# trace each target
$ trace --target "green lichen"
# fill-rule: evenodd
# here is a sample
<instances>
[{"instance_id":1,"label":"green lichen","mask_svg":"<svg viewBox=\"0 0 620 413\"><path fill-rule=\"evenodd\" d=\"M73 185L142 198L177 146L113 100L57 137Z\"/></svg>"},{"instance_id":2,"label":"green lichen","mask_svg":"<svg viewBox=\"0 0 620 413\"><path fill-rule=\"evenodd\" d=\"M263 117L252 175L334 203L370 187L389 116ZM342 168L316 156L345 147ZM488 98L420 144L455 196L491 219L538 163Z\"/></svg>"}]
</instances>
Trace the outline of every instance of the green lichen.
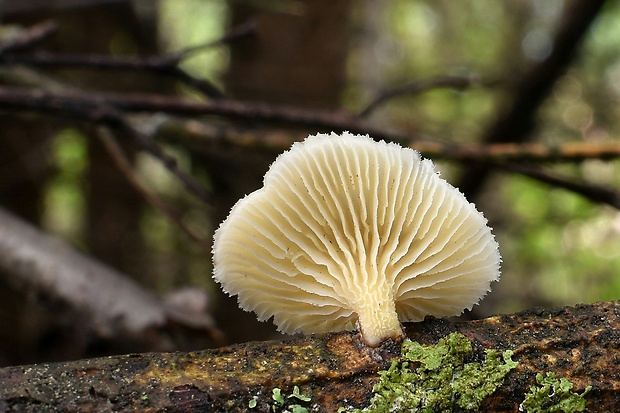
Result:
<instances>
[{"instance_id":1,"label":"green lichen","mask_svg":"<svg viewBox=\"0 0 620 413\"><path fill-rule=\"evenodd\" d=\"M297 398L297 399L305 402L309 402L311 399L310 397L302 395L298 386L294 386L293 391L293 393L288 396L289 400L291 398Z\"/></svg>"},{"instance_id":2,"label":"green lichen","mask_svg":"<svg viewBox=\"0 0 620 413\"><path fill-rule=\"evenodd\" d=\"M530 413L549 413L560 412L569 413L584 412L586 405L584 397L591 389L591 385L580 394L572 392L573 384L563 377L557 380L554 373L538 373L536 376L537 386L532 386L519 407L519 411Z\"/></svg>"},{"instance_id":3,"label":"green lichen","mask_svg":"<svg viewBox=\"0 0 620 413\"><path fill-rule=\"evenodd\" d=\"M454 333L442 339L434 346L425 346L407 339L402 346L402 359L393 361L389 369L381 372L379 381L373 388L374 395L369 406L363 409L354 409L340 408L340 412L386 413L399 411L418 412L447 412L478 409L483 399L493 393L503 382L504 376L518 364L511 359L512 351L505 351L500 355L494 350L486 350L484 362L464 362L472 356L473 351L470 341L462 334Z\"/></svg>"},{"instance_id":4,"label":"green lichen","mask_svg":"<svg viewBox=\"0 0 620 413\"><path fill-rule=\"evenodd\" d=\"M298 386L294 386L293 393L287 396L283 395L280 388L272 388L272 397L273 403L267 404L270 408L270 411L276 413L308 413L307 408L297 403L291 404L286 402L289 399L296 399L302 402L310 402L311 398L302 394ZM251 409L257 408L259 403L258 396L254 396L249 402L247 406Z\"/></svg>"},{"instance_id":5,"label":"green lichen","mask_svg":"<svg viewBox=\"0 0 620 413\"><path fill-rule=\"evenodd\" d=\"M272 391L272 397L275 402L279 404L283 405L285 401L284 397L281 393L281 389L277 388L274 388Z\"/></svg>"}]
</instances>

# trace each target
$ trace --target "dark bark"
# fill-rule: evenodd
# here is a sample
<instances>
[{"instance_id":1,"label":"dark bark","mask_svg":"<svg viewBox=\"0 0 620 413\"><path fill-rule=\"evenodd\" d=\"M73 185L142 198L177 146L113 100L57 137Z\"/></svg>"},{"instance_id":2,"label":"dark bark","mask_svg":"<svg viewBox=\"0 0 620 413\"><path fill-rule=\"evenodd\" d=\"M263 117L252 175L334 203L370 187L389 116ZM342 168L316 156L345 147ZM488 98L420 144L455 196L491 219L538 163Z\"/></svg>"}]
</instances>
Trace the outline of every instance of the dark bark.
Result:
<instances>
[{"instance_id":1,"label":"dark bark","mask_svg":"<svg viewBox=\"0 0 620 413\"><path fill-rule=\"evenodd\" d=\"M6 411L146 411L201 412L268 411L273 389L280 388L283 394L292 394L294 386L299 386L301 394L311 397L308 407L310 411L335 412L347 399L347 405L367 405L378 370L386 369L399 353L399 345L390 341L375 349L366 348L355 333L339 333L309 337L297 337L282 341L255 342L218 349L189 353L158 353L118 356L64 363L0 368L0 406ZM620 355L620 301L572 307L530 310L516 314L491 317L483 320L454 323L437 318L407 326L407 335L415 341L431 344L452 332L460 332L471 340L476 354L482 354L485 348L514 351L513 359L520 364L505 377L504 383L494 394L483 401L481 412L517 412L524 395L535 382L536 372L553 372L559 377L564 377L574 384L573 392L582 392L588 385L593 388L586 396L588 412L610 412L620 405L620 375L616 369ZM247 407L254 396L258 396L256 409Z\"/></svg>"}]
</instances>

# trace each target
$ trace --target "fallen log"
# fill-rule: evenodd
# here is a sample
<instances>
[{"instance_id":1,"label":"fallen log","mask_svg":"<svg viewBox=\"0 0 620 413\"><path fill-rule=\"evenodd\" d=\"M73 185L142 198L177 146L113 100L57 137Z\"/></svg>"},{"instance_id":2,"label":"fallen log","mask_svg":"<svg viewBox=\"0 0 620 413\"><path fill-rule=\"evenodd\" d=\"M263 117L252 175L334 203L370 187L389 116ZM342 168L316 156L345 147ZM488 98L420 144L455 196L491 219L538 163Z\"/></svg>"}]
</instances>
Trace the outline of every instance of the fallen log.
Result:
<instances>
[{"instance_id":1,"label":"fallen log","mask_svg":"<svg viewBox=\"0 0 620 413\"><path fill-rule=\"evenodd\" d=\"M322 335L293 337L282 341L254 342L195 352L132 354L58 363L0 368L0 411L89 412L122 411L169 412L303 411L312 412L334 412L344 406L361 408L368 405L373 395L373 386L379 379L378 372L390 368L393 361L401 357L400 343L387 342L375 349L365 346L356 333L347 332ZM407 337L422 344L432 344L454 332L462 333L471 342L473 350L470 360L484 359L485 349L512 350L512 360L518 363L503 379L503 384L481 402L479 411L498 412L527 411L523 404L525 395L536 382L536 374L553 373L573 384L572 391L581 393L591 385L591 390L584 396L587 412L614 412L620 404L620 300L572 307L527 310L516 314L495 316L481 320L455 323L438 318L406 325ZM549 409L556 397L552 390L546 402Z\"/></svg>"}]
</instances>

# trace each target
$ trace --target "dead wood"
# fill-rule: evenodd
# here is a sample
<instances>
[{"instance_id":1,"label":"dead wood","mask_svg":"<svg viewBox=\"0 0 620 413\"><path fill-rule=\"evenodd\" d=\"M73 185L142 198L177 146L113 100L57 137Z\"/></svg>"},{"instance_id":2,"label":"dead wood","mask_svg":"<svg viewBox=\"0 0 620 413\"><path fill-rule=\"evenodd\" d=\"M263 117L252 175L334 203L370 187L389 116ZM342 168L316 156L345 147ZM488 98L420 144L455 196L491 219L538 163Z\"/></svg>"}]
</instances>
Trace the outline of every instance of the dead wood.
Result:
<instances>
[{"instance_id":1,"label":"dead wood","mask_svg":"<svg viewBox=\"0 0 620 413\"><path fill-rule=\"evenodd\" d=\"M371 397L372 384L377 380L377 371L387 368L392 360L399 355L399 344L389 342L374 350L364 346L354 332L294 338L285 341L254 342L217 349L188 353L161 353L135 354L59 363L0 368L0 407L3 411L90 412L117 411L176 412L270 411L273 388L280 388L283 394L292 394L294 386L299 386L301 394L312 398L307 404L308 411L334 412L343 404L364 406ZM552 372L571 381L578 393L589 386L593 388L586 396L588 412L610 412L620 405L620 376L617 365L620 355L620 301L572 307L537 309L475 321L453 323L445 320L431 319L407 326L407 336L424 344L432 343L452 332L459 332L471 339L476 353L482 354L485 348L514 351L513 359L520 364L506 376L503 386L483 402L482 411L497 412L517 412L524 395L535 382L536 372ZM258 404L252 410L248 406L255 396Z\"/></svg>"},{"instance_id":2,"label":"dead wood","mask_svg":"<svg viewBox=\"0 0 620 413\"><path fill-rule=\"evenodd\" d=\"M94 337L123 344L123 348L168 350L174 348L170 338L171 325L210 332L216 342L221 339L209 315L190 313L169 306L154 293L145 289L127 276L73 248L59 239L46 234L28 223L23 221L0 207L0 271L5 281L15 289L35 296L59 318L69 321L73 327L81 327Z\"/></svg>"}]
</instances>

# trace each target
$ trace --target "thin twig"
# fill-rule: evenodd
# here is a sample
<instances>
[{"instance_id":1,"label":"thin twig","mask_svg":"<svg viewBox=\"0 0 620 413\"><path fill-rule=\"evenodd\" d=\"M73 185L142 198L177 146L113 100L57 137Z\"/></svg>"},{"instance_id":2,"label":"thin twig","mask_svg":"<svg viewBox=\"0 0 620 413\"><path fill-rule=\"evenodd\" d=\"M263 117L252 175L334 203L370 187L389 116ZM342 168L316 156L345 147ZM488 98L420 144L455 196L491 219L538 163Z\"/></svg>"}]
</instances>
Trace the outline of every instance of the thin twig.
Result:
<instances>
[{"instance_id":1,"label":"thin twig","mask_svg":"<svg viewBox=\"0 0 620 413\"><path fill-rule=\"evenodd\" d=\"M491 165L500 163L515 162L543 163L552 162L575 163L591 159L608 160L620 158L620 142L616 141L588 142L583 140L555 145L549 145L538 143L511 143L464 145L445 144L440 142L434 143L421 142L414 147L427 157L448 159L468 163L483 163Z\"/></svg>"},{"instance_id":2,"label":"thin twig","mask_svg":"<svg viewBox=\"0 0 620 413\"><path fill-rule=\"evenodd\" d=\"M99 123L111 122L109 118L122 119L118 111L164 113L191 116L214 115L234 120L259 121L285 124L300 129L311 128L326 131L350 131L356 133L369 134L374 138L394 141L416 149L428 157L448 159L463 162L496 163L521 161L536 162L576 162L588 159L611 159L620 157L620 142L572 142L557 146L529 143L515 143L476 145L459 145L405 134L401 132L376 127L345 112L306 110L293 107L262 104L253 104L225 99L211 102L196 102L163 95L90 93L54 93L24 88L0 86L0 107L34 111L46 115L51 113ZM154 147L154 142L142 134L134 139L155 156L162 159L162 152ZM134 128L124 122L126 128L136 132ZM269 143L256 141L255 145L264 145Z\"/></svg>"},{"instance_id":3,"label":"thin twig","mask_svg":"<svg viewBox=\"0 0 620 413\"><path fill-rule=\"evenodd\" d=\"M174 211L170 208L154 193L147 188L141 181L136 174L130 161L108 128L103 127L98 130L98 136L116 166L123 174L129 183L155 208L160 211L172 222L180 228L192 239L208 251L211 247L210 242L201 237L184 224Z\"/></svg>"},{"instance_id":4,"label":"thin twig","mask_svg":"<svg viewBox=\"0 0 620 413\"><path fill-rule=\"evenodd\" d=\"M462 90L476 86L487 86L496 82L484 81L477 76L437 76L429 78L418 80L394 88L388 89L382 92L374 99L360 112L358 116L363 117L367 117L382 104L391 99L405 95L416 95L431 90L441 88L449 88L457 90Z\"/></svg>"},{"instance_id":5,"label":"thin twig","mask_svg":"<svg viewBox=\"0 0 620 413\"><path fill-rule=\"evenodd\" d=\"M251 19L236 26L231 29L220 38L214 41L209 42L202 45L187 48L174 54L177 56L177 64L181 61L185 59L190 55L205 49L225 44L247 37L255 35L259 25L255 19Z\"/></svg>"},{"instance_id":6,"label":"thin twig","mask_svg":"<svg viewBox=\"0 0 620 413\"><path fill-rule=\"evenodd\" d=\"M33 54L5 54L0 57L4 62L25 64L42 67L69 67L88 68L100 70L114 70L147 71L176 78L204 93L211 98L219 98L224 95L219 88L207 80L194 77L180 68L179 65L183 60L200 51L230 42L246 36L252 35L256 29L256 22L251 20L232 29L220 38L201 45L191 47L171 54L159 56L132 56L128 57L91 54L86 55L80 54L64 54L45 52L40 52ZM19 38L19 42L12 42L7 46L6 52L15 50L7 47L14 43L26 43L32 36L25 35ZM4 50L0 45L0 56Z\"/></svg>"},{"instance_id":7,"label":"thin twig","mask_svg":"<svg viewBox=\"0 0 620 413\"><path fill-rule=\"evenodd\" d=\"M431 140L406 134L386 128L378 128L344 111L305 110L297 107L248 103L226 99L204 102L195 102L169 96L142 94L121 94L90 92L68 93L62 94L24 88L0 86L0 107L33 111L46 115L53 114L97 122L103 121L106 113L99 110L102 105L121 111L132 112L162 112L186 116L212 115L234 120L259 121L286 125L297 128L310 129L317 131L349 131L353 133L369 134L374 138L394 141L407 145L420 141Z\"/></svg>"},{"instance_id":8,"label":"thin twig","mask_svg":"<svg viewBox=\"0 0 620 413\"><path fill-rule=\"evenodd\" d=\"M1 44L0 45L0 56L7 54L7 53L19 51L30 48L50 36L58 30L58 25L52 21L45 21L23 30L20 35L15 38Z\"/></svg>"},{"instance_id":9,"label":"thin twig","mask_svg":"<svg viewBox=\"0 0 620 413\"><path fill-rule=\"evenodd\" d=\"M579 182L572 178L566 178L543 170L532 166L518 165L511 164L503 166L504 169L521 174L545 183L574 192L596 203L604 203L620 210L620 191L605 187L589 183Z\"/></svg>"},{"instance_id":10,"label":"thin twig","mask_svg":"<svg viewBox=\"0 0 620 413\"><path fill-rule=\"evenodd\" d=\"M607 159L620 157L620 145L614 142L604 143L576 142L557 147L548 147L538 144L502 144L467 146L429 140L375 127L346 113L326 112L279 106L251 104L226 100L219 100L215 102L190 102L173 97L148 95L120 95L96 93L78 93L58 94L35 90L0 86L0 108L35 111L44 115L54 114L116 127L127 134L145 150L160 160L185 186L190 192L206 203L211 203L213 195L177 166L175 159L163 151L154 140L134 128L125 117L122 111L173 113L187 115L216 115L232 119L257 120L283 123L298 128L307 128L311 126L325 130L348 131L359 133L369 133L373 138L395 141L418 150L427 156L471 163L476 162L496 167L504 165L508 162L525 161L579 161L596 157ZM560 186L587 194L586 183L582 189L579 185L569 186L557 181ZM538 177L545 182L553 182L531 172L528 176ZM256 141L256 145L264 145L269 143ZM596 187L592 187L592 193L600 192ZM603 201L612 205L614 201Z\"/></svg>"},{"instance_id":11,"label":"thin twig","mask_svg":"<svg viewBox=\"0 0 620 413\"><path fill-rule=\"evenodd\" d=\"M114 127L126 134L144 150L159 159L166 168L181 181L188 191L205 203L211 203L213 197L211 193L178 166L175 158L169 155L155 142L132 126L121 111L111 102L96 94L89 94L94 98L88 99L86 93L55 94L39 90L34 90L23 88L12 88L0 87L0 109L18 109L34 111L44 115L54 114L73 118ZM79 96L83 99L72 99L71 95L76 98Z\"/></svg>"},{"instance_id":12,"label":"thin twig","mask_svg":"<svg viewBox=\"0 0 620 413\"><path fill-rule=\"evenodd\" d=\"M213 199L212 193L196 181L192 176L188 174L180 168L175 158L169 155L155 142L146 135L140 132L135 128L125 119L121 113L111 108L105 108L103 107L98 110L104 112L100 119L104 123L117 128L131 137L141 148L155 157L174 175L180 180L189 192L205 203L210 204Z\"/></svg>"},{"instance_id":13,"label":"thin twig","mask_svg":"<svg viewBox=\"0 0 620 413\"><path fill-rule=\"evenodd\" d=\"M591 159L608 160L620 158L620 141L585 142L581 141L567 142L560 145L548 145L540 143L523 143L459 145L449 142L424 140L413 137L409 138L399 135L400 142L418 151L427 158L448 160L468 164L474 163L497 164L512 162L547 163L576 163ZM193 118L188 119L171 116L164 116L159 119L155 137L167 140L190 142L196 144L208 144L221 143L232 146L257 147L265 148L275 153L288 149L296 141L304 138L304 129L286 134L280 133L272 133L268 130L253 130L241 129L233 125L227 125ZM331 129L338 130L340 125L335 123ZM371 133L371 137L384 136Z\"/></svg>"},{"instance_id":14,"label":"thin twig","mask_svg":"<svg viewBox=\"0 0 620 413\"><path fill-rule=\"evenodd\" d=\"M136 56L127 57L91 54L86 55L78 54L61 54L44 52L28 55L12 55L4 56L2 60L9 63L16 63L40 67L68 67L87 68L101 70L122 70L142 72L147 71L161 75L175 77L212 98L221 98L223 94L218 87L207 80L197 78L177 67L179 60L179 54L163 56L148 56L144 57Z\"/></svg>"}]
</instances>

